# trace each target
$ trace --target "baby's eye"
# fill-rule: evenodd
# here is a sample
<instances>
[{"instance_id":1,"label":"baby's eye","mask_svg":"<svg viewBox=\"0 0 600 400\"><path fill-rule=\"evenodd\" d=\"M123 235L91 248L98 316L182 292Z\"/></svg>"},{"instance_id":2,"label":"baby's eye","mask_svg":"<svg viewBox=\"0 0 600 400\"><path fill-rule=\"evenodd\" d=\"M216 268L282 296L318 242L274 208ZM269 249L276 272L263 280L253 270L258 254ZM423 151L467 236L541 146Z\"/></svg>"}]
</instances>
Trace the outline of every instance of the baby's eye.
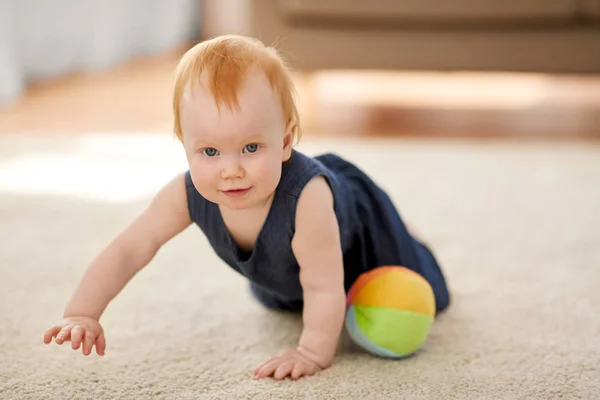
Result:
<instances>
[{"instance_id":1,"label":"baby's eye","mask_svg":"<svg viewBox=\"0 0 600 400\"><path fill-rule=\"evenodd\" d=\"M244 152L250 153L254 153L259 150L260 146L261 145L255 144L250 144L246 146L245 145Z\"/></svg>"},{"instance_id":2,"label":"baby's eye","mask_svg":"<svg viewBox=\"0 0 600 400\"><path fill-rule=\"evenodd\" d=\"M203 150L202 149L202 154L208 156L208 157L212 157L218 154L218 151L214 148L207 148Z\"/></svg>"}]
</instances>

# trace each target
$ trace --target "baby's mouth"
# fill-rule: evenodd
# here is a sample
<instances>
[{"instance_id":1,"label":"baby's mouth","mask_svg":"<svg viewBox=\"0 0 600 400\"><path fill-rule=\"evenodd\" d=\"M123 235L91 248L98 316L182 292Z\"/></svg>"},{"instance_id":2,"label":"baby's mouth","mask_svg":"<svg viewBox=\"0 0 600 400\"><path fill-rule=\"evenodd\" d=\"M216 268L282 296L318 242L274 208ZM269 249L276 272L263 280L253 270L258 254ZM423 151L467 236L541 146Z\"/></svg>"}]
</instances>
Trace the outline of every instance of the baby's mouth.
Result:
<instances>
[{"instance_id":1,"label":"baby's mouth","mask_svg":"<svg viewBox=\"0 0 600 400\"><path fill-rule=\"evenodd\" d=\"M249 188L238 189L234 189L222 191L224 194L230 197L241 197L247 194L252 188L253 187L247 187Z\"/></svg>"}]
</instances>

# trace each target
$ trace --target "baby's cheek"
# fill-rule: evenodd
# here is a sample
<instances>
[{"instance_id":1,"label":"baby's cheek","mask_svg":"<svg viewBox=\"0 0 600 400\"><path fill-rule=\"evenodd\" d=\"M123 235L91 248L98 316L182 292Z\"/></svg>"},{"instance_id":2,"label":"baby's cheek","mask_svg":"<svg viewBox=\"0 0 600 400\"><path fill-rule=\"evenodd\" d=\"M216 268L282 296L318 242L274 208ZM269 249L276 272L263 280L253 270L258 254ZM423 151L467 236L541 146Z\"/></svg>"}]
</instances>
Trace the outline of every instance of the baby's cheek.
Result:
<instances>
[{"instance_id":1,"label":"baby's cheek","mask_svg":"<svg viewBox=\"0 0 600 400\"><path fill-rule=\"evenodd\" d=\"M193 180L197 191L204 197L208 199L214 197L213 193L216 188L214 180L213 175L208 169L204 169L201 171L196 170L195 174L193 171Z\"/></svg>"},{"instance_id":2,"label":"baby's cheek","mask_svg":"<svg viewBox=\"0 0 600 400\"><path fill-rule=\"evenodd\" d=\"M196 186L197 191L204 197L207 198L212 197L211 194L210 187L206 182L202 181L200 181Z\"/></svg>"},{"instance_id":3,"label":"baby's cheek","mask_svg":"<svg viewBox=\"0 0 600 400\"><path fill-rule=\"evenodd\" d=\"M281 173L281 167L279 163L275 163L271 162L262 166L258 172L257 176L259 176L262 184L267 190L272 191L277 187Z\"/></svg>"}]
</instances>

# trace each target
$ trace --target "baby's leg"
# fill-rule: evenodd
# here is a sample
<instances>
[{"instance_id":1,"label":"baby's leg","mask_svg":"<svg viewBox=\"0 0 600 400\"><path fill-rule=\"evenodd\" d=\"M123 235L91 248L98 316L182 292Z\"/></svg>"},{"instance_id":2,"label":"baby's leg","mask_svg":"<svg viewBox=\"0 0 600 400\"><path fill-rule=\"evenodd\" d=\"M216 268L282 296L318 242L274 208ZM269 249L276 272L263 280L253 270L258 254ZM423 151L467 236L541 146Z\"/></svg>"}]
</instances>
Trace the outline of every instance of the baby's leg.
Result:
<instances>
[{"instance_id":1,"label":"baby's leg","mask_svg":"<svg viewBox=\"0 0 600 400\"><path fill-rule=\"evenodd\" d=\"M415 239L414 238L416 254L420 262L420 273L430 284L434 292L436 304L436 313L444 311L449 305L450 301L450 297L446 281L444 276L435 257L429 248L424 244Z\"/></svg>"},{"instance_id":2,"label":"baby's leg","mask_svg":"<svg viewBox=\"0 0 600 400\"><path fill-rule=\"evenodd\" d=\"M430 284L435 295L436 305L436 312L440 312L444 310L449 306L450 298L448 289L444 275L434 255L427 245L420 241L414 234L414 227L409 230L403 220L395 206L387 194L379 188L382 214L386 215L387 231L396 233L392 237L394 242L393 253L385 256L384 259L391 260L395 260L395 264L388 261L385 263L401 265L415 271L423 276ZM387 249L379 249L384 252Z\"/></svg>"},{"instance_id":3,"label":"baby's leg","mask_svg":"<svg viewBox=\"0 0 600 400\"><path fill-rule=\"evenodd\" d=\"M250 281L250 290L254 297L263 305L268 308L276 310L295 312L301 312L303 308L303 300L293 300L285 299L280 296L257 285Z\"/></svg>"}]
</instances>

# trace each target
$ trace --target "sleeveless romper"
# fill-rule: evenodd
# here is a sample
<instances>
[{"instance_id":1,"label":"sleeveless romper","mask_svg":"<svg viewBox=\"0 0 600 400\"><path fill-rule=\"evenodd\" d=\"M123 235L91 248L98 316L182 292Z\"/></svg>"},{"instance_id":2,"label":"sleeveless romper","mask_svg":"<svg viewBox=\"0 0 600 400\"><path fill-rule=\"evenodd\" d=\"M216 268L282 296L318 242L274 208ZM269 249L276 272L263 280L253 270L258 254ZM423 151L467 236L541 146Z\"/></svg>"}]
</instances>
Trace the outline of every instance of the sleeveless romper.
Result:
<instances>
[{"instance_id":1,"label":"sleeveless romper","mask_svg":"<svg viewBox=\"0 0 600 400\"><path fill-rule=\"evenodd\" d=\"M303 293L299 278L299 266L295 258L291 245L295 229L295 218L297 202L304 187L313 178L319 175L324 177L332 190L334 201L334 210L338 220L343 257L346 293L361 274L379 266L390 265L402 265L422 275L431 284L435 296L437 313L449 306L449 294L444 276L432 252L423 244L410 235L388 195L365 174L351 163L334 154L329 153L312 158L293 150L291 159L282 167L282 173L271 207L251 252L244 252L237 245L230 234L222 218L218 205L207 200L194 188L189 171L185 175L188 208L191 219L203 232L217 255L227 264L250 281L251 291L258 300L269 307L294 311L301 311L303 303Z\"/></svg>"}]
</instances>

